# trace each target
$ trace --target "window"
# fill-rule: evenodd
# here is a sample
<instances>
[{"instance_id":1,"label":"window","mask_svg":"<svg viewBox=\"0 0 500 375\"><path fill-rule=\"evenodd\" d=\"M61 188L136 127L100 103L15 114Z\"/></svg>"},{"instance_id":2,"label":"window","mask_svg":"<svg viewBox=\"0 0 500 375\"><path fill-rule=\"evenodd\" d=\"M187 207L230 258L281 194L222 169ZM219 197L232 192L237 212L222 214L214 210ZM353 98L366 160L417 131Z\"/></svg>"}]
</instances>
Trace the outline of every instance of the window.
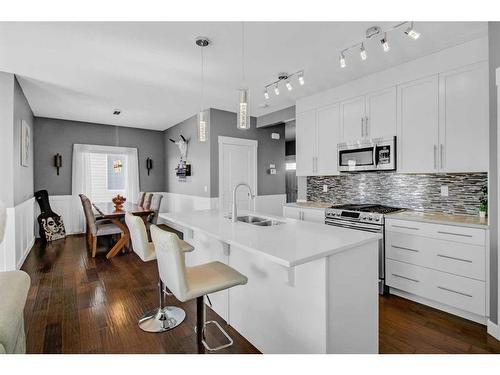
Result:
<instances>
[{"instance_id":1,"label":"window","mask_svg":"<svg viewBox=\"0 0 500 375\"><path fill-rule=\"evenodd\" d=\"M110 201L116 194L125 195L127 168L127 155L92 153L90 154L91 172L91 187L93 200L97 201Z\"/></svg>"},{"instance_id":2,"label":"window","mask_svg":"<svg viewBox=\"0 0 500 375\"><path fill-rule=\"evenodd\" d=\"M286 162L285 170L286 169L288 171L295 171L296 169L296 162Z\"/></svg>"}]
</instances>

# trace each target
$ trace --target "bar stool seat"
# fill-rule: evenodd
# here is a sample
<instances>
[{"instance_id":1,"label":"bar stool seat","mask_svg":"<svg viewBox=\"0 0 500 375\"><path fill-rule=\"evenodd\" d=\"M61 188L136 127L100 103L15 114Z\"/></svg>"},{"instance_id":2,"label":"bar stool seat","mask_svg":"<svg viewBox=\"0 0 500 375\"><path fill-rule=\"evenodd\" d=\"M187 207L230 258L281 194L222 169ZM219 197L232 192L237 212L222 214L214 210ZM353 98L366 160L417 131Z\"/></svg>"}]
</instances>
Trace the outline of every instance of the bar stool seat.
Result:
<instances>
[{"instance_id":1,"label":"bar stool seat","mask_svg":"<svg viewBox=\"0 0 500 375\"><path fill-rule=\"evenodd\" d=\"M248 278L227 265L220 262L212 262L192 267L185 267L185 254L182 250L179 238L173 233L162 230L155 225L151 225L151 235L156 249L160 278L178 300L184 302L189 300L196 299L197 309L197 322L195 328L199 351L203 347L211 352L231 346L234 342L217 321L206 321L205 303L204 298L209 294L247 283ZM205 329L208 324L213 324L228 338L228 343L217 347L212 347L207 344L205 337Z\"/></svg>"}]
</instances>

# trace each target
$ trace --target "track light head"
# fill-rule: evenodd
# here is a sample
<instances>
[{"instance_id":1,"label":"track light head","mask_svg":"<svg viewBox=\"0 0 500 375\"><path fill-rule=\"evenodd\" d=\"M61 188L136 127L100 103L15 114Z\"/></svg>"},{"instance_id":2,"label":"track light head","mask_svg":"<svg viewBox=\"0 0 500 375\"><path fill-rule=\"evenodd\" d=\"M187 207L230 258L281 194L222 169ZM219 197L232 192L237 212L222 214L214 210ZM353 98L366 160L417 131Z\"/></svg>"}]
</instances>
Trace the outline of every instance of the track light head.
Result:
<instances>
[{"instance_id":1,"label":"track light head","mask_svg":"<svg viewBox=\"0 0 500 375\"><path fill-rule=\"evenodd\" d=\"M279 95L280 93L279 87L277 82L274 87L274 89L275 95Z\"/></svg>"},{"instance_id":2,"label":"track light head","mask_svg":"<svg viewBox=\"0 0 500 375\"><path fill-rule=\"evenodd\" d=\"M305 83L304 79L304 75L303 71L302 71L298 73L298 80L300 85L303 86Z\"/></svg>"},{"instance_id":3,"label":"track light head","mask_svg":"<svg viewBox=\"0 0 500 375\"><path fill-rule=\"evenodd\" d=\"M288 91L292 91L293 89L293 87L290 81L289 80L288 78L285 83L285 85L288 90Z\"/></svg>"},{"instance_id":4,"label":"track light head","mask_svg":"<svg viewBox=\"0 0 500 375\"><path fill-rule=\"evenodd\" d=\"M367 59L367 55L366 51L364 47L364 43L361 43L360 52L360 56L363 61L365 61Z\"/></svg>"},{"instance_id":5,"label":"track light head","mask_svg":"<svg viewBox=\"0 0 500 375\"><path fill-rule=\"evenodd\" d=\"M420 37L420 33L415 30L413 26L413 22L411 22L410 26L406 29L405 34L407 35L414 40L416 40Z\"/></svg>"},{"instance_id":6,"label":"track light head","mask_svg":"<svg viewBox=\"0 0 500 375\"><path fill-rule=\"evenodd\" d=\"M341 68L345 68L346 66L346 60L343 52L341 52L339 59L339 63Z\"/></svg>"},{"instance_id":7,"label":"track light head","mask_svg":"<svg viewBox=\"0 0 500 375\"><path fill-rule=\"evenodd\" d=\"M269 99L269 95L267 87L264 91L264 97L267 101Z\"/></svg>"},{"instance_id":8,"label":"track light head","mask_svg":"<svg viewBox=\"0 0 500 375\"><path fill-rule=\"evenodd\" d=\"M381 42L382 47L384 51L384 52L388 52L390 49L389 42L388 44L386 33L383 38L382 38L380 42Z\"/></svg>"}]
</instances>

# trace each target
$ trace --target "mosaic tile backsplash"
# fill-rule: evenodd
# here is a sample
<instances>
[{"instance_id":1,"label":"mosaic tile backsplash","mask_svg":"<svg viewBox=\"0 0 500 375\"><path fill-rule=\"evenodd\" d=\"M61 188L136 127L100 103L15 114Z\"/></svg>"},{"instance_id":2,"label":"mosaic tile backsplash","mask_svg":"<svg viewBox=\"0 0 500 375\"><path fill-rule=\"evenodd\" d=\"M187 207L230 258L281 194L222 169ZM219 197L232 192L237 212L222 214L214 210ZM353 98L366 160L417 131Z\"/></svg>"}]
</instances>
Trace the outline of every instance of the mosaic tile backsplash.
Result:
<instances>
[{"instance_id":1,"label":"mosaic tile backsplash","mask_svg":"<svg viewBox=\"0 0 500 375\"><path fill-rule=\"evenodd\" d=\"M487 173L428 174L402 174L390 172L368 172L362 173L342 174L338 176L313 176L307 177L307 200L335 204L358 203L375 203L427 212L439 212L453 214L477 215L479 211L479 200L482 195L481 188L487 184ZM444 185L448 186L449 194L446 198L441 196L441 187ZM323 192L323 185L328 185L328 192Z\"/></svg>"}]
</instances>

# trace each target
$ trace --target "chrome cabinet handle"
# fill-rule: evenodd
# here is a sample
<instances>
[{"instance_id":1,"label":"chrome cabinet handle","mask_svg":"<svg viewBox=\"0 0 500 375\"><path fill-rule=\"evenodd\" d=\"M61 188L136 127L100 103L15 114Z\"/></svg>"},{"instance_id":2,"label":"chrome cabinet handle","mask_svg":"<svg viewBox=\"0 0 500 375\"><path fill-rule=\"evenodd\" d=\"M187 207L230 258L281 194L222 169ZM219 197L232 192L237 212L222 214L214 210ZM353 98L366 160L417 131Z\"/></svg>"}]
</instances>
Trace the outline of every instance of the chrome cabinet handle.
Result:
<instances>
[{"instance_id":1,"label":"chrome cabinet handle","mask_svg":"<svg viewBox=\"0 0 500 375\"><path fill-rule=\"evenodd\" d=\"M369 135L369 129L368 120L368 116L366 116L365 119L365 136L368 137Z\"/></svg>"},{"instance_id":2,"label":"chrome cabinet handle","mask_svg":"<svg viewBox=\"0 0 500 375\"><path fill-rule=\"evenodd\" d=\"M419 228L404 226L403 226L392 224L393 227L405 229L415 230L419 230Z\"/></svg>"},{"instance_id":3,"label":"chrome cabinet handle","mask_svg":"<svg viewBox=\"0 0 500 375\"><path fill-rule=\"evenodd\" d=\"M437 169L438 168L437 161L437 145L434 145L434 169Z\"/></svg>"},{"instance_id":4,"label":"chrome cabinet handle","mask_svg":"<svg viewBox=\"0 0 500 375\"><path fill-rule=\"evenodd\" d=\"M445 291L461 295L471 298L473 297L472 295L462 292L451 289L445 287L439 286L437 286L437 288Z\"/></svg>"},{"instance_id":5,"label":"chrome cabinet handle","mask_svg":"<svg viewBox=\"0 0 500 375\"><path fill-rule=\"evenodd\" d=\"M361 121L361 137L364 137L364 119L362 116Z\"/></svg>"},{"instance_id":6,"label":"chrome cabinet handle","mask_svg":"<svg viewBox=\"0 0 500 375\"><path fill-rule=\"evenodd\" d=\"M470 263L473 263L472 260L460 258L450 256L442 254L437 254L438 257L445 258L458 261Z\"/></svg>"},{"instance_id":7,"label":"chrome cabinet handle","mask_svg":"<svg viewBox=\"0 0 500 375\"><path fill-rule=\"evenodd\" d=\"M393 276L407 280L412 281L418 283L419 281L419 280L411 278L396 274L392 273Z\"/></svg>"},{"instance_id":8,"label":"chrome cabinet handle","mask_svg":"<svg viewBox=\"0 0 500 375\"><path fill-rule=\"evenodd\" d=\"M415 249L414 249L403 247L398 246L394 245L390 245L394 248L398 249L405 250L413 252L419 252L419 250Z\"/></svg>"},{"instance_id":9,"label":"chrome cabinet handle","mask_svg":"<svg viewBox=\"0 0 500 375\"><path fill-rule=\"evenodd\" d=\"M462 237L466 237L470 238L474 236L467 234L456 233L452 232L440 231L438 231L437 233L449 235L453 235Z\"/></svg>"},{"instance_id":10,"label":"chrome cabinet handle","mask_svg":"<svg viewBox=\"0 0 500 375\"><path fill-rule=\"evenodd\" d=\"M441 168L445 167L444 166L444 148L443 144L440 144L440 160Z\"/></svg>"}]
</instances>

